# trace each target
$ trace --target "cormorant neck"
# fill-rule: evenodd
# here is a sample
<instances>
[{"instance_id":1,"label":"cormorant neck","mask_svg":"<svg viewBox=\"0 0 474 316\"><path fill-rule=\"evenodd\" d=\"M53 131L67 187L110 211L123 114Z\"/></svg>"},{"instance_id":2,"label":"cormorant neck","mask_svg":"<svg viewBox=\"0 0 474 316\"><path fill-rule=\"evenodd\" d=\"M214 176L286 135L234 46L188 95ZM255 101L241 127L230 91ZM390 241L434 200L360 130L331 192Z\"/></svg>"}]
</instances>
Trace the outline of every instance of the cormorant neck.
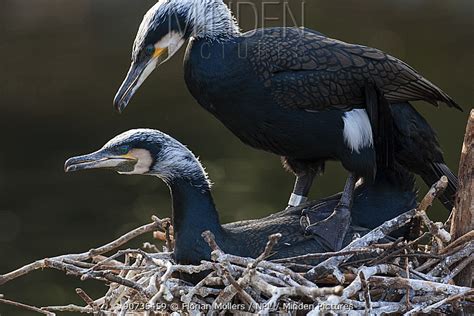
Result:
<instances>
[{"instance_id":1,"label":"cormorant neck","mask_svg":"<svg viewBox=\"0 0 474 316\"><path fill-rule=\"evenodd\" d=\"M166 182L171 190L172 202L172 218L174 231L175 249L175 254L179 261L189 261L188 257L198 249L205 249L206 246L201 235L204 231L209 230L213 232L216 236L220 236L222 232L222 226L220 225L219 218L210 190L206 177L200 179L178 178L174 178ZM208 251L206 250L206 256Z\"/></svg>"},{"instance_id":2,"label":"cormorant neck","mask_svg":"<svg viewBox=\"0 0 474 316\"><path fill-rule=\"evenodd\" d=\"M192 27L192 37L199 38L205 38L211 40L215 40L219 41L237 37L241 35L240 29L236 20L227 6L222 0L202 0L198 1L194 1L189 12L188 17L189 26Z\"/></svg>"}]
</instances>

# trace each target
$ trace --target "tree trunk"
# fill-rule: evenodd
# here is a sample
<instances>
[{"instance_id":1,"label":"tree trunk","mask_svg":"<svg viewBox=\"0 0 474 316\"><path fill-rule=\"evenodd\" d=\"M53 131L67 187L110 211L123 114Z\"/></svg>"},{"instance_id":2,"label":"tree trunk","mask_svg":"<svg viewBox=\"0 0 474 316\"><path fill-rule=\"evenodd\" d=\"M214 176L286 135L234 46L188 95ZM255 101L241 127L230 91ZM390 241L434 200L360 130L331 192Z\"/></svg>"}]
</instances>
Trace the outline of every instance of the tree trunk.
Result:
<instances>
[{"instance_id":1,"label":"tree trunk","mask_svg":"<svg viewBox=\"0 0 474 316\"><path fill-rule=\"evenodd\" d=\"M451 225L451 234L454 240L471 231L474 229L474 150L474 108L470 114L466 130L465 138L463 144L459 169L459 186L456 199L455 207L453 210L453 217ZM472 286L472 279L473 265L469 264L455 279L456 284L460 286Z\"/></svg>"}]
</instances>

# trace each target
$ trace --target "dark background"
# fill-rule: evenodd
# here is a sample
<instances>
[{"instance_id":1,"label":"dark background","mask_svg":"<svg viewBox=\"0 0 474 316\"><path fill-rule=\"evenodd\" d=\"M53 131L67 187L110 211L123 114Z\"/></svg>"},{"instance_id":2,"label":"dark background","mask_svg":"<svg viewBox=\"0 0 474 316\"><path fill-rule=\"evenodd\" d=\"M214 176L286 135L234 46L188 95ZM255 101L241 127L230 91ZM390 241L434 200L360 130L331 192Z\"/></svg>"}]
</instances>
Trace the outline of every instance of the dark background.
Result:
<instances>
[{"instance_id":1,"label":"dark background","mask_svg":"<svg viewBox=\"0 0 474 316\"><path fill-rule=\"evenodd\" d=\"M170 201L167 188L157 178L120 176L109 172L89 172L64 175L63 164L68 157L93 151L119 132L138 127L157 128L176 137L200 156L214 182L214 196L224 222L262 216L285 207L294 178L283 171L277 157L244 146L216 120L199 107L187 91L182 74L182 51L147 80L123 115L116 114L112 106L112 99L129 66L131 45L142 16L155 2L148 0L0 0L0 274L37 259L65 253L81 252L102 244L137 226L149 222L152 213L164 218L170 215ZM377 47L409 63L452 96L466 111L462 113L444 107L437 109L426 103L416 105L438 132L448 165L456 171L468 111L474 98L472 77L474 73L474 2L470 0L374 0L358 1L310 0L305 4L304 25L341 40ZM0 292L10 298L41 306L82 302L73 291L79 285L95 298L107 289L102 285L91 281L81 282L55 271L37 272L0 287ZM330 163L326 173L313 188L312 197L316 198L338 192L342 187L347 173L336 163ZM250 5L242 5L240 22L244 31L255 27L254 14ZM283 5L267 5L266 17L281 17L265 26L282 25ZM303 24L301 1L292 1L290 6L299 24ZM0 306L1 315L24 315L28 313ZM448 215L438 205L435 209L437 218L442 219ZM260 15L262 1L253 1ZM129 246L136 246L152 237L146 237ZM421 192L426 192L426 186L420 185ZM261 15L257 25L262 26ZM234 0L230 7L237 8Z\"/></svg>"}]
</instances>

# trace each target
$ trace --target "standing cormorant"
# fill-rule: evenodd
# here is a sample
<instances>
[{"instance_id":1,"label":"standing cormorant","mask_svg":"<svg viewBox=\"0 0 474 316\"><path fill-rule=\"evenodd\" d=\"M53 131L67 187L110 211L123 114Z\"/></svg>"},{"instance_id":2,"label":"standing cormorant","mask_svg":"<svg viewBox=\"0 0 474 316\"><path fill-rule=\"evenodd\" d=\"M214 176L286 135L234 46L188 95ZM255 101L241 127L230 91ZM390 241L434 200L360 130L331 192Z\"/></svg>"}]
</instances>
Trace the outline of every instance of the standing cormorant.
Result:
<instances>
[{"instance_id":1,"label":"standing cormorant","mask_svg":"<svg viewBox=\"0 0 474 316\"><path fill-rule=\"evenodd\" d=\"M291 208L264 218L221 225L213 200L209 180L201 164L192 152L181 143L160 131L148 129L135 129L118 135L97 151L87 155L70 158L65 164L65 171L69 172L88 169L111 169L123 174L134 174L155 176L160 178L169 186L172 198L172 219L174 230L175 249L174 253L176 261L183 264L197 264L202 260L209 260L211 250L200 235L208 229L214 234L219 245L226 253L247 257L256 257L262 253L269 235L281 232L282 236L271 259L288 257L319 252L326 252L325 241L313 234L314 227L306 233L300 224L301 212L298 208ZM348 244L356 233L367 231L400 214L414 208L417 204L413 176L401 168L379 170L374 183L363 183L356 187L352 214L353 218L351 233L347 234L343 244ZM340 194L325 199L305 210L304 215L309 223L323 219L332 213L340 198Z\"/></svg>"},{"instance_id":2,"label":"standing cormorant","mask_svg":"<svg viewBox=\"0 0 474 316\"><path fill-rule=\"evenodd\" d=\"M171 58L186 41L190 39L184 63L185 80L190 91L199 104L215 116L241 140L248 145L280 155L286 167L296 175L295 186L288 205L295 206L305 201L315 175L323 171L326 160L339 160L350 173L340 202L331 216L319 224L327 233L325 237L335 250L340 248L350 218L349 213L356 181L361 177L373 180L378 158L384 164L391 164L397 153L394 147L392 124L388 103L400 103L417 100L423 100L436 105L444 103L451 107L460 108L448 95L405 63L377 49L343 42L304 28L270 28L241 33L233 15L222 0L161 0L145 14L133 46L131 67L114 100L115 106L122 112L135 92L157 66ZM430 173L432 179L445 169L434 170L428 165L414 166L410 163L405 166L416 172Z\"/></svg>"}]
</instances>

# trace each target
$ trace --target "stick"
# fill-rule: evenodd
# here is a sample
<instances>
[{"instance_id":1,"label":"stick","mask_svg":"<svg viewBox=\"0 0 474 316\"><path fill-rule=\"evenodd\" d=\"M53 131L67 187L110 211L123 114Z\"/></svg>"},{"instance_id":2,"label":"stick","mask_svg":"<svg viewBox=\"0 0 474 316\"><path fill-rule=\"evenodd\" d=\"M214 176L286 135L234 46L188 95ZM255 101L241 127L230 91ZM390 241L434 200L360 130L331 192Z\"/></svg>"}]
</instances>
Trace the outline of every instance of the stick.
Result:
<instances>
[{"instance_id":1,"label":"stick","mask_svg":"<svg viewBox=\"0 0 474 316\"><path fill-rule=\"evenodd\" d=\"M50 316L54 316L55 314L49 311L41 309L37 307L29 305L22 303L17 302L2 298L0 298L0 303L1 303L13 306L31 311L46 315Z\"/></svg>"},{"instance_id":2,"label":"stick","mask_svg":"<svg viewBox=\"0 0 474 316\"><path fill-rule=\"evenodd\" d=\"M451 241L451 235L430 220L426 213L427 209L431 207L435 198L441 194L445 190L448 185L448 180L446 176L443 176L438 182L434 184L421 202L418 208L417 215L422 221L428 229L438 242L439 250L444 249L444 243L447 243Z\"/></svg>"},{"instance_id":3,"label":"stick","mask_svg":"<svg viewBox=\"0 0 474 316\"><path fill-rule=\"evenodd\" d=\"M161 227L161 221L155 217L156 221L152 223L139 227L120 237L113 241L98 248L89 250L89 251L77 254L65 255L57 256L49 259L55 261L63 261L64 259L68 259L80 261L88 260L95 256L112 251L138 236L151 232ZM0 286L14 279L36 270L45 268L46 266L45 261L49 258L45 258L29 264L11 272L0 276Z\"/></svg>"},{"instance_id":4,"label":"stick","mask_svg":"<svg viewBox=\"0 0 474 316\"><path fill-rule=\"evenodd\" d=\"M439 276L445 271L447 271L450 266L459 261L469 257L473 255L474 251L474 241L470 241L472 242L467 243L463 248L451 255L447 256L433 269L428 274L428 275L433 276Z\"/></svg>"},{"instance_id":5,"label":"stick","mask_svg":"<svg viewBox=\"0 0 474 316\"><path fill-rule=\"evenodd\" d=\"M85 314L93 313L93 309L89 307L83 307L72 304L68 304L70 305L60 306L52 306L42 307L42 310L53 312L65 312L82 313L87 313ZM56 314L52 313L52 316Z\"/></svg>"},{"instance_id":6,"label":"stick","mask_svg":"<svg viewBox=\"0 0 474 316\"><path fill-rule=\"evenodd\" d=\"M365 307L366 315L371 315L372 311L372 303L370 294L369 287L368 283L364 274L362 270L359 274L359 276L361 280L362 288L364 296L365 303L366 305Z\"/></svg>"},{"instance_id":7,"label":"stick","mask_svg":"<svg viewBox=\"0 0 474 316\"><path fill-rule=\"evenodd\" d=\"M271 262L280 263L299 261L310 259L325 259L337 256L355 255L367 253L379 252L379 249L371 248L359 248L357 249L353 249L349 251L343 251L343 250L335 252L317 253L308 254L299 256L271 260Z\"/></svg>"},{"instance_id":8,"label":"stick","mask_svg":"<svg viewBox=\"0 0 474 316\"><path fill-rule=\"evenodd\" d=\"M249 265L250 270L251 269L255 269L258 265L261 262L267 258L270 257L274 246L278 243L278 241L282 236L282 235L278 233L279 234L273 234L268 237L268 241L266 245L263 253L253 262Z\"/></svg>"},{"instance_id":9,"label":"stick","mask_svg":"<svg viewBox=\"0 0 474 316\"><path fill-rule=\"evenodd\" d=\"M94 301L85 291L80 288L76 288L75 290L79 297L80 296L82 300L96 312L100 311L100 309L99 307Z\"/></svg>"},{"instance_id":10,"label":"stick","mask_svg":"<svg viewBox=\"0 0 474 316\"><path fill-rule=\"evenodd\" d=\"M408 287L415 291L422 291L428 293L437 293L447 295L453 295L463 293L471 290L471 288L433 282L429 281L409 279L398 277L373 276L368 280L375 285L383 286L385 288L389 288L402 289L404 290Z\"/></svg>"},{"instance_id":11,"label":"stick","mask_svg":"<svg viewBox=\"0 0 474 316\"><path fill-rule=\"evenodd\" d=\"M444 278L442 280L443 283L447 283L460 273L463 269L474 261L474 256L471 255L471 256L462 261L461 263L452 270L450 274L449 274Z\"/></svg>"},{"instance_id":12,"label":"stick","mask_svg":"<svg viewBox=\"0 0 474 316\"><path fill-rule=\"evenodd\" d=\"M425 304L426 305L420 305L415 308L412 309L403 315L406 316L413 315L417 313L423 313L428 314L434 310L440 307L444 304L457 300L458 300L474 295L474 290L470 290L459 294L452 295L433 304L429 305Z\"/></svg>"},{"instance_id":13,"label":"stick","mask_svg":"<svg viewBox=\"0 0 474 316\"><path fill-rule=\"evenodd\" d=\"M472 240L474 240L474 229L466 234L458 238L453 242L443 249L439 254L445 254L457 247L463 245Z\"/></svg>"}]
</instances>

